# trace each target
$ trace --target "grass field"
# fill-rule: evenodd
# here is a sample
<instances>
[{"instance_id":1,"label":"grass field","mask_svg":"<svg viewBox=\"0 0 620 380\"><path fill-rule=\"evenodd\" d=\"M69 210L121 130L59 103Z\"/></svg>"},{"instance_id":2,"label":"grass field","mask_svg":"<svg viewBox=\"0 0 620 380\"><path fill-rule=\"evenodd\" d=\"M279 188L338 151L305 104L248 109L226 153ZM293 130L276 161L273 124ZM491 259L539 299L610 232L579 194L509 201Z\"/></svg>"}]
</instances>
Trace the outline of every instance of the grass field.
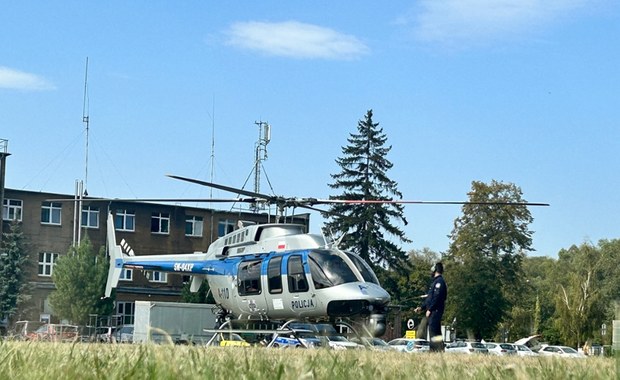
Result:
<instances>
[{"instance_id":1,"label":"grass field","mask_svg":"<svg viewBox=\"0 0 620 380\"><path fill-rule=\"evenodd\" d=\"M347 351L288 349L284 350L261 348L176 346L168 345L120 345L72 343L0 342L0 379L278 379L453 379L617 379L618 359L589 357L585 359L484 357L452 354L413 354L359 350Z\"/></svg>"}]
</instances>

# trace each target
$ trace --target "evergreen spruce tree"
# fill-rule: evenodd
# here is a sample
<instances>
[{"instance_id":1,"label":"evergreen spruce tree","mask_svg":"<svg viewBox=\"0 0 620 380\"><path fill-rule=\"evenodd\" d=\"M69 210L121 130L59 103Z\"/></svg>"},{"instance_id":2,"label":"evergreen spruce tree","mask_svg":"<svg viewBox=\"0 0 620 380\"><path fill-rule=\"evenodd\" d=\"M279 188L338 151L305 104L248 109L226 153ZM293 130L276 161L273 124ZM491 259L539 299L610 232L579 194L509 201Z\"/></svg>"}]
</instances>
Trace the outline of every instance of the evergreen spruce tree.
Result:
<instances>
[{"instance_id":1,"label":"evergreen spruce tree","mask_svg":"<svg viewBox=\"0 0 620 380\"><path fill-rule=\"evenodd\" d=\"M376 268L401 268L406 262L407 254L395 243L390 238L400 242L409 242L401 229L392 223L397 222L408 223L403 215L403 206L398 204L336 204L329 207L329 220L324 227L325 234L344 235L339 247L356 253ZM330 175L335 182L328 185L334 189L342 189L342 194L330 197L332 199L366 200L381 200L402 199L402 195L397 188L397 183L387 177L387 173L394 165L386 158L392 146L386 146L387 138L379 124L372 121L373 111L368 110L364 119L358 122L357 133L350 134L347 146L342 148L343 156L335 160L341 169L340 173Z\"/></svg>"},{"instance_id":2,"label":"evergreen spruce tree","mask_svg":"<svg viewBox=\"0 0 620 380\"><path fill-rule=\"evenodd\" d=\"M0 321L7 317L10 319L15 316L19 305L29 299L31 295L27 294L28 284L26 280L28 254L24 236L19 222L13 221L10 226L9 232L4 234L0 255Z\"/></svg>"},{"instance_id":3,"label":"evergreen spruce tree","mask_svg":"<svg viewBox=\"0 0 620 380\"><path fill-rule=\"evenodd\" d=\"M54 267L52 276L56 289L50 296L50 302L56 314L76 324L88 324L90 314L109 315L112 311L112 300L108 298L103 299L109 263L106 257L104 246L96 254L89 239L85 238L81 242L79 246L70 248L69 252L59 258Z\"/></svg>"}]
</instances>

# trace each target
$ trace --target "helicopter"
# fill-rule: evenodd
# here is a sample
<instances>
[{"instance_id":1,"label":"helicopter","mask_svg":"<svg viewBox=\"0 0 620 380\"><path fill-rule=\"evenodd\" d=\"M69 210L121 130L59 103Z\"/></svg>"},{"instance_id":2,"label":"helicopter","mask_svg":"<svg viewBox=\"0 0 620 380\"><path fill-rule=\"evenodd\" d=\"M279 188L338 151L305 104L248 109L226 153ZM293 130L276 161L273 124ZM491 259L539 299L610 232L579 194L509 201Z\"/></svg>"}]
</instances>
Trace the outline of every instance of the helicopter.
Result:
<instances>
[{"instance_id":1,"label":"helicopter","mask_svg":"<svg viewBox=\"0 0 620 380\"><path fill-rule=\"evenodd\" d=\"M107 238L110 264L104 296L109 297L119 281L123 268L169 272L192 276L190 290L195 293L206 279L220 311L217 318L218 326L234 321L247 322L304 320L313 322L340 321L362 327L362 331L373 336L380 336L385 333L390 294L382 288L370 265L357 254L339 249L337 240L328 241L323 235L304 233L304 225L279 223L255 224L240 223L238 228L212 242L206 252L154 255L137 255L124 239L118 244L116 240L113 216L110 212L107 222ZM304 198L292 198L268 195L175 175L167 175L172 178L219 189L247 197L216 200L221 201L275 204L280 216L286 207L297 207L326 212L313 206L339 203L360 204L384 203L421 204L462 204L471 202L416 201L398 200L347 200ZM529 205L547 205L534 203L509 203Z\"/></svg>"}]
</instances>

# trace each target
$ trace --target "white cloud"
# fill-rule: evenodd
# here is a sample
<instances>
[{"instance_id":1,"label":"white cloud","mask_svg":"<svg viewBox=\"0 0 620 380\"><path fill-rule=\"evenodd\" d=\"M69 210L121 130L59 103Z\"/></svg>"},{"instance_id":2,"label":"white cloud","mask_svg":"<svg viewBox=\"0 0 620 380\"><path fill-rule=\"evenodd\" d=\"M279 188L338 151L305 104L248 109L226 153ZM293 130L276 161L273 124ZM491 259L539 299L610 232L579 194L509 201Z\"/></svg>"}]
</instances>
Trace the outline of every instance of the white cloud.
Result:
<instances>
[{"instance_id":1,"label":"white cloud","mask_svg":"<svg viewBox=\"0 0 620 380\"><path fill-rule=\"evenodd\" d=\"M419 6L406 23L413 22L416 38L428 42L436 42L448 44L469 43L474 43L516 36L534 31L573 11L581 9L588 4L588 0L421 0Z\"/></svg>"},{"instance_id":2,"label":"white cloud","mask_svg":"<svg viewBox=\"0 0 620 380\"><path fill-rule=\"evenodd\" d=\"M52 83L37 75L15 70L4 66L0 66L0 88L11 89L36 91L45 90L51 90L56 88Z\"/></svg>"},{"instance_id":3,"label":"white cloud","mask_svg":"<svg viewBox=\"0 0 620 380\"><path fill-rule=\"evenodd\" d=\"M258 51L270 55L298 58L343 59L353 59L368 53L370 49L354 36L340 33L332 29L293 21L276 23L258 22L241 22L233 24L228 31L228 44L236 47Z\"/></svg>"}]
</instances>

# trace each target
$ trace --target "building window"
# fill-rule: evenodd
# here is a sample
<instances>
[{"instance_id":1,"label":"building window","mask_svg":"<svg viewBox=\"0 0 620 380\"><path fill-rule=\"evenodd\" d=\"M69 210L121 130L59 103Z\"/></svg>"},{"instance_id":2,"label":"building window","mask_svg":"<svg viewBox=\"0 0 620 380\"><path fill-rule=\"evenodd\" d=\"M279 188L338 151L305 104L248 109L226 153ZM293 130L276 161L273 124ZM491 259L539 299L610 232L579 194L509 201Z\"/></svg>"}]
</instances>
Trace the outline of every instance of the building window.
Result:
<instances>
[{"instance_id":1,"label":"building window","mask_svg":"<svg viewBox=\"0 0 620 380\"><path fill-rule=\"evenodd\" d=\"M203 234L203 218L198 216L189 216L186 218L185 229L185 235L188 236L201 237Z\"/></svg>"},{"instance_id":2,"label":"building window","mask_svg":"<svg viewBox=\"0 0 620 380\"><path fill-rule=\"evenodd\" d=\"M16 221L22 221L22 212L23 204L22 200L10 199L4 199L3 204L3 220Z\"/></svg>"},{"instance_id":3,"label":"building window","mask_svg":"<svg viewBox=\"0 0 620 380\"><path fill-rule=\"evenodd\" d=\"M166 272L156 271L152 271L151 274L149 282L162 283L167 283L167 274Z\"/></svg>"},{"instance_id":4,"label":"building window","mask_svg":"<svg viewBox=\"0 0 620 380\"><path fill-rule=\"evenodd\" d=\"M115 229L122 231L135 231L135 211L131 210L123 209L117 209L115 217Z\"/></svg>"},{"instance_id":5,"label":"building window","mask_svg":"<svg viewBox=\"0 0 620 380\"><path fill-rule=\"evenodd\" d=\"M61 202L42 202L41 215L41 223L45 224L49 224L60 225L61 223Z\"/></svg>"},{"instance_id":6,"label":"building window","mask_svg":"<svg viewBox=\"0 0 620 380\"><path fill-rule=\"evenodd\" d=\"M226 219L224 220L220 220L218 223L218 237L221 237L233 231L235 226L235 222L232 220Z\"/></svg>"},{"instance_id":7,"label":"building window","mask_svg":"<svg viewBox=\"0 0 620 380\"><path fill-rule=\"evenodd\" d=\"M38 275L44 277L51 277L53 272L53 267L58 257L57 253L44 252L40 252L39 254L38 271Z\"/></svg>"},{"instance_id":8,"label":"building window","mask_svg":"<svg viewBox=\"0 0 620 380\"><path fill-rule=\"evenodd\" d=\"M116 314L121 317L122 324L134 324L135 306L135 302L128 302L116 301Z\"/></svg>"},{"instance_id":9,"label":"building window","mask_svg":"<svg viewBox=\"0 0 620 380\"><path fill-rule=\"evenodd\" d=\"M152 213L151 224L151 232L158 234L168 234L169 230L170 218L168 213Z\"/></svg>"},{"instance_id":10,"label":"building window","mask_svg":"<svg viewBox=\"0 0 620 380\"><path fill-rule=\"evenodd\" d=\"M81 223L82 227L91 228L99 228L99 208L92 206L84 206L82 210L82 219Z\"/></svg>"},{"instance_id":11,"label":"building window","mask_svg":"<svg viewBox=\"0 0 620 380\"><path fill-rule=\"evenodd\" d=\"M120 275L119 280L124 281L132 281L133 277L133 269L123 268Z\"/></svg>"}]
</instances>

